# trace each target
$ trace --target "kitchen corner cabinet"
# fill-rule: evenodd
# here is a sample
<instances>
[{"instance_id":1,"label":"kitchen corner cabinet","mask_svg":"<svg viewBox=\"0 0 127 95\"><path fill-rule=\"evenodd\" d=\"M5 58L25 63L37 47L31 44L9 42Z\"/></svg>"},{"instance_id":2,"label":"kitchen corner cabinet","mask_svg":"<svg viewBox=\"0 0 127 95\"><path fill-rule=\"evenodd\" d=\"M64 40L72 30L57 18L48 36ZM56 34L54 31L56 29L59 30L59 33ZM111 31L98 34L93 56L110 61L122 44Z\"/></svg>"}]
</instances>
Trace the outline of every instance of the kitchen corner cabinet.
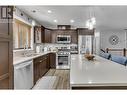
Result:
<instances>
[{"instance_id":1,"label":"kitchen corner cabinet","mask_svg":"<svg viewBox=\"0 0 127 95\"><path fill-rule=\"evenodd\" d=\"M56 68L56 53L50 53L50 58L49 56L50 60L50 67L54 69Z\"/></svg>"}]
</instances>

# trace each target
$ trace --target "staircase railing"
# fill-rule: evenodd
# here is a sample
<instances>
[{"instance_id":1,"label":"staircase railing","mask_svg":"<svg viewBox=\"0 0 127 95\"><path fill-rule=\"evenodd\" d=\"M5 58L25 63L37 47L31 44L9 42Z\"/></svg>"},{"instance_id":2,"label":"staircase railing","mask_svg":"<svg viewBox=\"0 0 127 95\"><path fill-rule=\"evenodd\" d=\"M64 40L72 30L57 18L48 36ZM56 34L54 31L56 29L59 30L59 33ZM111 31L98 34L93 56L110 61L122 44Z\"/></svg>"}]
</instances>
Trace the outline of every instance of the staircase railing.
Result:
<instances>
[{"instance_id":1,"label":"staircase railing","mask_svg":"<svg viewBox=\"0 0 127 95\"><path fill-rule=\"evenodd\" d=\"M102 52L104 52L108 53L112 51L116 52L114 51L118 52L118 51L122 52L122 55L125 56L126 56L126 53L127 49L125 48L121 49L117 49L113 48L115 49L107 48L106 49L106 50L101 49Z\"/></svg>"}]
</instances>

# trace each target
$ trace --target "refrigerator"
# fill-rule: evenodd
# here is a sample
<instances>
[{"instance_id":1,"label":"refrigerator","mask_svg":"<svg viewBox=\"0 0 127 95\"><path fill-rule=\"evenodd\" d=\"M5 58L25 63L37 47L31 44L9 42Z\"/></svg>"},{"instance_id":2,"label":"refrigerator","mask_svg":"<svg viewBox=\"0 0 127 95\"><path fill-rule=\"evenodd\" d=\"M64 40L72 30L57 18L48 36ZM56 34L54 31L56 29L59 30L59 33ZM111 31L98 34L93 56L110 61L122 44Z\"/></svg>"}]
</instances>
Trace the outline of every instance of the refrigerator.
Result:
<instances>
[{"instance_id":1,"label":"refrigerator","mask_svg":"<svg viewBox=\"0 0 127 95\"><path fill-rule=\"evenodd\" d=\"M83 54L87 53L92 54L93 52L94 40L94 36L90 35L79 35L78 40L78 52L79 54Z\"/></svg>"}]
</instances>

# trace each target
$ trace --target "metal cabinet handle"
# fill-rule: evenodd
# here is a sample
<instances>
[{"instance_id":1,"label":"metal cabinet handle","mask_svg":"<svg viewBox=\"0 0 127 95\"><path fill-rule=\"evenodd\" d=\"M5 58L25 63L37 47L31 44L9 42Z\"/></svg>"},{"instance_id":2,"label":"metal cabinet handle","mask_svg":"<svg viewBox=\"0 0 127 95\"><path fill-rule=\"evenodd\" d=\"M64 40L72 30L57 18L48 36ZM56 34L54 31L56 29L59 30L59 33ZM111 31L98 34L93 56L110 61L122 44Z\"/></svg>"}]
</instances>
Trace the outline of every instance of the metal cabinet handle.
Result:
<instances>
[{"instance_id":1,"label":"metal cabinet handle","mask_svg":"<svg viewBox=\"0 0 127 95\"><path fill-rule=\"evenodd\" d=\"M43 58L45 59L38 61L41 62L47 59L48 58Z\"/></svg>"}]
</instances>

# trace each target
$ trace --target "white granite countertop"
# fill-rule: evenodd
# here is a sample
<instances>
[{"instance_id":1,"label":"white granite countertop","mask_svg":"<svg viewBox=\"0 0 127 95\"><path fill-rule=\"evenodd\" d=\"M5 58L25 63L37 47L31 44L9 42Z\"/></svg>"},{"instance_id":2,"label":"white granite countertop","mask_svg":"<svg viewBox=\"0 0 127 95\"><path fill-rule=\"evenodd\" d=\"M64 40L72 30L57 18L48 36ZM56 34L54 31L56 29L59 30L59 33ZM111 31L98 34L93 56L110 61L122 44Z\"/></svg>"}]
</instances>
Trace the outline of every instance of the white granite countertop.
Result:
<instances>
[{"instance_id":1,"label":"white granite countertop","mask_svg":"<svg viewBox=\"0 0 127 95\"><path fill-rule=\"evenodd\" d=\"M23 57L19 56L13 57L13 65L17 65L18 64L29 60L33 60L35 58L42 56L46 54L51 53L51 51L45 51L47 52L37 53L33 53L36 55L28 57Z\"/></svg>"},{"instance_id":2,"label":"white granite countertop","mask_svg":"<svg viewBox=\"0 0 127 95\"><path fill-rule=\"evenodd\" d=\"M124 66L109 60L103 58L98 56L95 56L95 61L89 61L82 55L74 54L76 55L71 55L71 60L70 77L70 83L71 87L82 86L86 86L84 87L91 86L127 86L127 66Z\"/></svg>"}]
</instances>

